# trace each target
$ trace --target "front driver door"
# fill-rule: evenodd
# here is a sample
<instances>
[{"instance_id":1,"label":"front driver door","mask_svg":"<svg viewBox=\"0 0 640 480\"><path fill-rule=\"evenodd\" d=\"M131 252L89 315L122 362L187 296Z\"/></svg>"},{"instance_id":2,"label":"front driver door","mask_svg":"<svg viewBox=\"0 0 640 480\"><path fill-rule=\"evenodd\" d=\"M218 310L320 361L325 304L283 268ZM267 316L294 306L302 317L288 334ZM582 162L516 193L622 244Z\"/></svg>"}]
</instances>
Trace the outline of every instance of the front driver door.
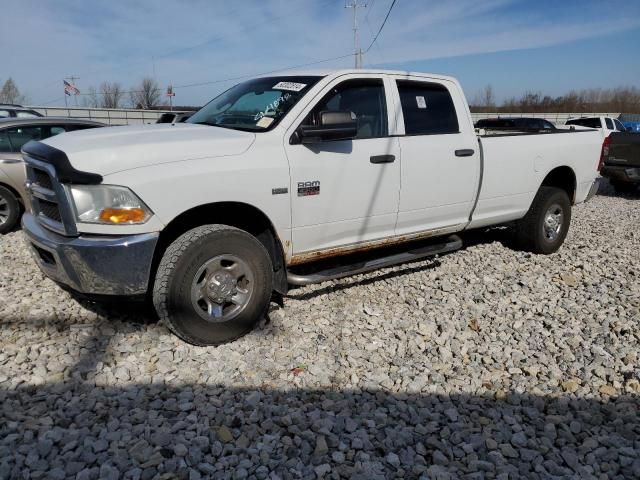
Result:
<instances>
[{"instance_id":1,"label":"front driver door","mask_svg":"<svg viewBox=\"0 0 640 480\"><path fill-rule=\"evenodd\" d=\"M293 255L306 258L306 254L339 246L357 246L357 244L393 235L398 209L400 182L400 164L398 140L389 136L389 113L393 108L388 99L382 78L373 76L340 81L336 80L325 89L319 101L302 114L302 124L317 124L319 111L351 111L358 120L357 137L351 140L328 141L312 144L289 144L287 136L285 146L291 170L292 237Z\"/></svg>"}]
</instances>

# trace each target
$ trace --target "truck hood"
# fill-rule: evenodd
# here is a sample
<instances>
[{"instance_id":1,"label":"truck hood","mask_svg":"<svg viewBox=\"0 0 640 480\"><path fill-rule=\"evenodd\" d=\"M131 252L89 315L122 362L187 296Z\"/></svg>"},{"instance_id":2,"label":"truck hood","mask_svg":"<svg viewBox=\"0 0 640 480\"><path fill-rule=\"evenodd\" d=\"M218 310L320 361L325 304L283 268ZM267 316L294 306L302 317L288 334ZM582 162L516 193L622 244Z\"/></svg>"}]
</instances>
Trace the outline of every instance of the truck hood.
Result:
<instances>
[{"instance_id":1,"label":"truck hood","mask_svg":"<svg viewBox=\"0 0 640 480\"><path fill-rule=\"evenodd\" d=\"M211 126L182 123L178 124L158 124L96 128L61 134L45 140L42 142L66 153L73 167L78 170L95 173L105 176L117 172L158 164L196 159L238 155L247 150L255 139L255 134L246 132Z\"/></svg>"}]
</instances>

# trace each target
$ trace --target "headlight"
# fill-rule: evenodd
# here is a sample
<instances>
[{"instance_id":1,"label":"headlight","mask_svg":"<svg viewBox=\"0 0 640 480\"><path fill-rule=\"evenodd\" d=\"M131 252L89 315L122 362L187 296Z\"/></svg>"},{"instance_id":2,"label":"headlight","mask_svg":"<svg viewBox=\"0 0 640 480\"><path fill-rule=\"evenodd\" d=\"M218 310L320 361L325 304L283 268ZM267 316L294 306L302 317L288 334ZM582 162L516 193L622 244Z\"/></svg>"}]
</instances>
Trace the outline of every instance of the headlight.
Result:
<instances>
[{"instance_id":1,"label":"headlight","mask_svg":"<svg viewBox=\"0 0 640 480\"><path fill-rule=\"evenodd\" d=\"M72 185L68 187L74 204L77 222L87 223L110 224L141 224L146 222L153 213L132 191L125 187L109 185L93 185L89 186L79 185Z\"/></svg>"}]
</instances>

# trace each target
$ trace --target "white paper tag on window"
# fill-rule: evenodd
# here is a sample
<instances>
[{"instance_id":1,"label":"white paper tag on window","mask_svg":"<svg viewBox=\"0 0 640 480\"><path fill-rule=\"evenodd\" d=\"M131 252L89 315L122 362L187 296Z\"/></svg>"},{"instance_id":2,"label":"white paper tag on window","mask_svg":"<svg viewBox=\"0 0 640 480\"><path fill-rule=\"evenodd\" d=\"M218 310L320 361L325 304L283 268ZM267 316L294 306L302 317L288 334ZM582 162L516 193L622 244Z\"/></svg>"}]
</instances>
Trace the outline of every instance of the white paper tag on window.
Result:
<instances>
[{"instance_id":1,"label":"white paper tag on window","mask_svg":"<svg viewBox=\"0 0 640 480\"><path fill-rule=\"evenodd\" d=\"M264 116L266 117L262 117L256 124L256 126L263 128L268 128L270 125L274 120L273 118Z\"/></svg>"},{"instance_id":2,"label":"white paper tag on window","mask_svg":"<svg viewBox=\"0 0 640 480\"><path fill-rule=\"evenodd\" d=\"M420 109L426 109L427 107L426 101L424 97L425 96L416 96L417 107Z\"/></svg>"},{"instance_id":3,"label":"white paper tag on window","mask_svg":"<svg viewBox=\"0 0 640 480\"><path fill-rule=\"evenodd\" d=\"M272 87L275 90L281 90L299 92L306 87L306 84L293 82L280 82L278 83Z\"/></svg>"}]
</instances>

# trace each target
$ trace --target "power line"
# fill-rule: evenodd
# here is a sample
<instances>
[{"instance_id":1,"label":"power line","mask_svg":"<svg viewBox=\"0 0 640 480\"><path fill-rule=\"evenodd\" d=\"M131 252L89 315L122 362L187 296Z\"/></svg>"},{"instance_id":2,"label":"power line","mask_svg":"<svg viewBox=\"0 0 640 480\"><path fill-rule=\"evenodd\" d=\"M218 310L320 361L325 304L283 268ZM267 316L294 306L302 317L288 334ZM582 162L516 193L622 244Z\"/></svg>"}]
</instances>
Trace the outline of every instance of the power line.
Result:
<instances>
[{"instance_id":1,"label":"power line","mask_svg":"<svg viewBox=\"0 0 640 480\"><path fill-rule=\"evenodd\" d=\"M174 85L173 90L183 88L183 89L222 83L237 80L271 74L320 64L347 58L352 56L352 53L342 55L290 66L262 72L246 74L238 76L219 79L196 83L180 85ZM107 92L94 92L90 93L80 93L79 96L105 95L110 93ZM144 91L138 90L132 90L128 91L122 91L121 94L141 93ZM58 101L65 97L61 97L41 104L44 105Z\"/></svg>"},{"instance_id":2,"label":"power line","mask_svg":"<svg viewBox=\"0 0 640 480\"><path fill-rule=\"evenodd\" d=\"M259 73L250 74L229 78L197 83L174 86L174 88L188 88L213 84L222 83L229 81L238 80L245 78L254 77L300 68L306 67L328 62L350 57L354 54L347 54L329 58L292 66Z\"/></svg>"},{"instance_id":3,"label":"power line","mask_svg":"<svg viewBox=\"0 0 640 480\"><path fill-rule=\"evenodd\" d=\"M39 103L39 105L45 106L55 102L60 102L58 101L63 100L67 97L58 97L58 98L44 102Z\"/></svg>"},{"instance_id":4,"label":"power line","mask_svg":"<svg viewBox=\"0 0 640 480\"><path fill-rule=\"evenodd\" d=\"M307 6L303 6L289 11L285 13L271 18L266 21L261 21L249 25L245 25L241 28L225 35L220 35L208 38L206 41L193 45L178 48L163 54L152 56L152 60L143 60L126 63L119 66L106 68L83 73L84 77L91 77L100 73L117 71L126 68L146 64L152 64L155 70L155 60L169 58L185 52L202 48L207 46L213 42L223 40L228 37L242 32L255 30L257 28L266 26L298 13ZM323 5L335 2L338 0L324 0L316 5ZM242 9L237 9L232 12L234 15ZM233 15L229 14L225 17L230 17ZM46 86L53 84L52 82Z\"/></svg>"},{"instance_id":5,"label":"power line","mask_svg":"<svg viewBox=\"0 0 640 480\"><path fill-rule=\"evenodd\" d=\"M368 10L365 16L365 20L367 20L370 14L373 10L375 5L376 0L372 0L368 6Z\"/></svg>"},{"instance_id":6,"label":"power line","mask_svg":"<svg viewBox=\"0 0 640 480\"><path fill-rule=\"evenodd\" d=\"M378 37L382 31L389 17L391 12L396 4L397 0L393 0L387 13L377 33L373 39L371 43L364 53L370 52L369 51L375 43Z\"/></svg>"},{"instance_id":7,"label":"power line","mask_svg":"<svg viewBox=\"0 0 640 480\"><path fill-rule=\"evenodd\" d=\"M365 21L367 25L368 30L372 37L373 37L373 30L368 18L365 17ZM382 51L380 47L380 43L376 41L375 45L377 48L380 58L384 63L384 57L383 59Z\"/></svg>"}]
</instances>

